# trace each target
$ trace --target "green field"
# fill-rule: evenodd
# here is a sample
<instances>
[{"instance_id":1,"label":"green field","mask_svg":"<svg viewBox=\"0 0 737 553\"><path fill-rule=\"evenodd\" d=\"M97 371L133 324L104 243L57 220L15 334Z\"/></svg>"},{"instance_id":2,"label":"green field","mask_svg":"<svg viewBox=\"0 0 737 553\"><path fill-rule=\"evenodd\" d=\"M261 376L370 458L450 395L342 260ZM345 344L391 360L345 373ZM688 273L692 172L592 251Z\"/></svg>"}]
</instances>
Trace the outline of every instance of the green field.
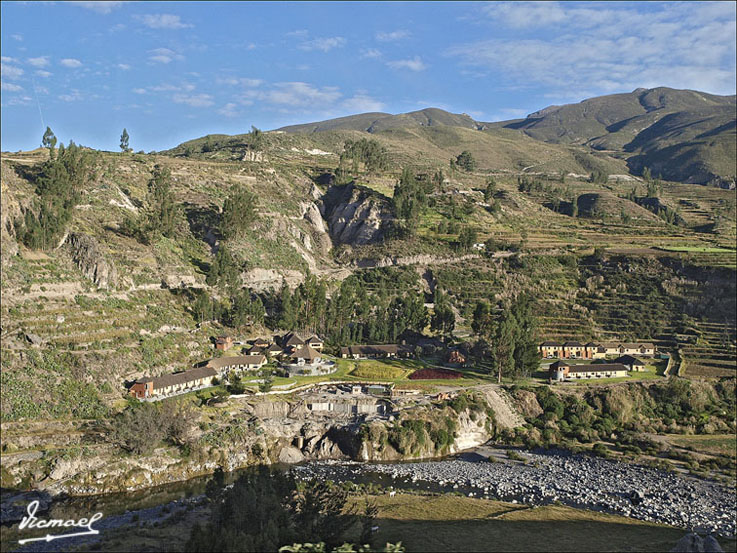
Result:
<instances>
[{"instance_id":1,"label":"green field","mask_svg":"<svg viewBox=\"0 0 737 553\"><path fill-rule=\"evenodd\" d=\"M717 455L727 455L733 458L737 456L736 443L734 434L715 435L677 435L666 435L666 441L673 445L686 448L693 448L695 452Z\"/></svg>"},{"instance_id":2,"label":"green field","mask_svg":"<svg viewBox=\"0 0 737 553\"><path fill-rule=\"evenodd\" d=\"M679 252L713 253L730 253L734 254L737 253L734 249L729 249L718 247L710 247L688 246L661 246L656 248L666 251Z\"/></svg>"},{"instance_id":3,"label":"green field","mask_svg":"<svg viewBox=\"0 0 737 553\"><path fill-rule=\"evenodd\" d=\"M372 497L379 507L375 544L402 542L408 552L425 551L669 551L686 532L680 529L634 520L628 518L559 506L530 507L502 502L470 498L454 495L428 496L400 494L394 497L386 495ZM735 541L720 540L726 552L735 549Z\"/></svg>"}]
</instances>

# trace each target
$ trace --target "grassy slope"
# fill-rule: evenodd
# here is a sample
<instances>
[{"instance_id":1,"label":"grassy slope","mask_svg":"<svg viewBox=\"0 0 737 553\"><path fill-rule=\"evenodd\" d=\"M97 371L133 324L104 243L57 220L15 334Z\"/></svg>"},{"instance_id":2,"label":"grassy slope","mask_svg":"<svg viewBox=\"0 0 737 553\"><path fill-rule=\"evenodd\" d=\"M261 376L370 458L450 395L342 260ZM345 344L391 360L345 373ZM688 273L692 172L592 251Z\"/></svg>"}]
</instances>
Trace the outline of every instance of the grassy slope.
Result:
<instances>
[{"instance_id":1,"label":"grassy slope","mask_svg":"<svg viewBox=\"0 0 737 553\"><path fill-rule=\"evenodd\" d=\"M402 541L408 552L419 551L669 551L685 533L681 530L616 516L558 506L548 506L533 508L501 502L447 495L427 496L401 494L394 497L374 496L379 507L377 543ZM734 544L725 540L724 545L728 547Z\"/></svg>"}]
</instances>

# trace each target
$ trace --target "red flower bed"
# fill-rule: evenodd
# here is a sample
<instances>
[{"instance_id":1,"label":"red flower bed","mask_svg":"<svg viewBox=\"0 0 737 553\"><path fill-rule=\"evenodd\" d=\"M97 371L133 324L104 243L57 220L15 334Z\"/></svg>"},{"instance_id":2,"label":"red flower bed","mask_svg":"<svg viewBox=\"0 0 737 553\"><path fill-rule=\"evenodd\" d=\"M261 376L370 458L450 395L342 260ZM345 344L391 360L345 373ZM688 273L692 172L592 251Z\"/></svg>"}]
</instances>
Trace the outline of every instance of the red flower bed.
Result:
<instances>
[{"instance_id":1,"label":"red flower bed","mask_svg":"<svg viewBox=\"0 0 737 553\"><path fill-rule=\"evenodd\" d=\"M457 371L449 369L425 368L416 371L409 375L410 380L440 379L457 379L462 377L461 373Z\"/></svg>"}]
</instances>

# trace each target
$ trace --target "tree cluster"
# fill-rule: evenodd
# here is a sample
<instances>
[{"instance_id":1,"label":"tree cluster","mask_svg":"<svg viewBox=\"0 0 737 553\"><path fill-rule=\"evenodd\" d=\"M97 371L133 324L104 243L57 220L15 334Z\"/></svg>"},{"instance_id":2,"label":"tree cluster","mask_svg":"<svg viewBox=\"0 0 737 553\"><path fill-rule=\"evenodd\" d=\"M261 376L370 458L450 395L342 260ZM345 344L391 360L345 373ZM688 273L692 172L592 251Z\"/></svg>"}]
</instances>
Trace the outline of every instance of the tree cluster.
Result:
<instances>
[{"instance_id":1,"label":"tree cluster","mask_svg":"<svg viewBox=\"0 0 737 553\"><path fill-rule=\"evenodd\" d=\"M252 150L256 151L260 151L264 149L265 139L264 134L261 130L256 127L252 125L250 133L248 133L247 138L248 147Z\"/></svg>"},{"instance_id":2,"label":"tree cluster","mask_svg":"<svg viewBox=\"0 0 737 553\"><path fill-rule=\"evenodd\" d=\"M354 174L359 173L362 164L366 171L370 173L375 173L386 169L389 163L387 150L375 139L370 139L362 138L358 140L347 140L344 144L344 150L340 157L340 167L344 169L349 165Z\"/></svg>"},{"instance_id":3,"label":"tree cluster","mask_svg":"<svg viewBox=\"0 0 737 553\"><path fill-rule=\"evenodd\" d=\"M165 440L174 445L182 445L187 442L188 435L196 417L196 413L190 404L182 402L164 402L156 404L142 403L131 405L114 417L111 423L110 436L113 442L126 451L139 455L148 454Z\"/></svg>"},{"instance_id":4,"label":"tree cluster","mask_svg":"<svg viewBox=\"0 0 737 553\"><path fill-rule=\"evenodd\" d=\"M456 166L468 172L471 172L475 170L477 165L476 161L471 152L466 150L460 153L455 159L456 160L451 160L451 166Z\"/></svg>"},{"instance_id":5,"label":"tree cluster","mask_svg":"<svg viewBox=\"0 0 737 553\"><path fill-rule=\"evenodd\" d=\"M431 329L439 333L443 336L449 336L455 328L455 314L451 306L450 300L448 296L440 287L436 287L434 294L434 304L433 315L431 319Z\"/></svg>"},{"instance_id":6,"label":"tree cluster","mask_svg":"<svg viewBox=\"0 0 737 553\"><path fill-rule=\"evenodd\" d=\"M401 333L408 329L422 332L428 323L429 318L424 303L424 294L415 288L415 283L409 284L397 279L381 279L377 282L367 282L362 275L353 275L344 280L328 301L324 284L309 274L305 281L292 292L285 284L279 293L264 295L263 302L269 314L266 323L270 328L278 328L318 334L325 338L327 344L334 347L360 343L395 343Z\"/></svg>"},{"instance_id":7,"label":"tree cluster","mask_svg":"<svg viewBox=\"0 0 737 553\"><path fill-rule=\"evenodd\" d=\"M221 231L224 237L229 240L241 238L253 224L257 217L256 207L257 205L257 198L255 194L244 188L236 187L231 192L230 196L225 200L221 223Z\"/></svg>"},{"instance_id":8,"label":"tree cluster","mask_svg":"<svg viewBox=\"0 0 737 553\"><path fill-rule=\"evenodd\" d=\"M128 153L132 151L132 149L129 145L129 135L126 128L124 128L121 135L120 142L120 148L123 153Z\"/></svg>"},{"instance_id":9,"label":"tree cluster","mask_svg":"<svg viewBox=\"0 0 737 553\"><path fill-rule=\"evenodd\" d=\"M149 182L144 211L139 216L130 216L122 223L121 232L135 238L142 243L147 244L161 236L173 238L182 219L181 207L176 201L173 191L171 173L170 169L157 163L153 169L151 178Z\"/></svg>"},{"instance_id":10,"label":"tree cluster","mask_svg":"<svg viewBox=\"0 0 737 553\"><path fill-rule=\"evenodd\" d=\"M536 328L536 318L534 314L534 306L529 296L522 295L495 313L487 302L478 302L473 314L472 329L479 338L478 351L490 360L500 383L503 375L516 378L527 376L539 366L539 356L535 334Z\"/></svg>"},{"instance_id":11,"label":"tree cluster","mask_svg":"<svg viewBox=\"0 0 737 553\"><path fill-rule=\"evenodd\" d=\"M469 226L464 226L461 230L458 237L458 246L461 250L466 251L470 250L472 246L476 243L477 237L477 231L473 227Z\"/></svg>"},{"instance_id":12,"label":"tree cluster","mask_svg":"<svg viewBox=\"0 0 737 553\"><path fill-rule=\"evenodd\" d=\"M594 169L590 174L589 178L589 182L599 184L605 184L608 180L609 175L604 171L600 169Z\"/></svg>"},{"instance_id":13,"label":"tree cluster","mask_svg":"<svg viewBox=\"0 0 737 553\"><path fill-rule=\"evenodd\" d=\"M374 512L367 509L363 516L359 515L356 507L348 505L348 491L328 481L313 480L308 482L297 482L293 476L261 466L248 471L235 482L231 488L225 490L222 472L212 485L208 485L207 494L212 503L211 514L206 524L194 524L186 547L186 551L209 552L234 551L249 552L278 551L281 547L296 543L324 543L329 550L343 543L345 533L356 523L356 517L368 519L368 527L373 521Z\"/></svg>"},{"instance_id":14,"label":"tree cluster","mask_svg":"<svg viewBox=\"0 0 737 553\"><path fill-rule=\"evenodd\" d=\"M400 178L394 189L393 200L393 204L395 215L400 221L400 227L403 232L410 235L414 233L419 225L420 217L428 203L428 195L432 190L433 182L418 178L410 169L405 168L402 173Z\"/></svg>"},{"instance_id":15,"label":"tree cluster","mask_svg":"<svg viewBox=\"0 0 737 553\"><path fill-rule=\"evenodd\" d=\"M66 148L60 143L57 155L42 164L36 180L36 195L31 208L25 211L24 219L17 224L19 238L27 246L34 249L49 249L56 246L63 235L72 217L74 208L78 203L82 188L92 179L94 167L94 155L70 141ZM43 136L52 151L56 141L55 137L51 138Z\"/></svg>"}]
</instances>

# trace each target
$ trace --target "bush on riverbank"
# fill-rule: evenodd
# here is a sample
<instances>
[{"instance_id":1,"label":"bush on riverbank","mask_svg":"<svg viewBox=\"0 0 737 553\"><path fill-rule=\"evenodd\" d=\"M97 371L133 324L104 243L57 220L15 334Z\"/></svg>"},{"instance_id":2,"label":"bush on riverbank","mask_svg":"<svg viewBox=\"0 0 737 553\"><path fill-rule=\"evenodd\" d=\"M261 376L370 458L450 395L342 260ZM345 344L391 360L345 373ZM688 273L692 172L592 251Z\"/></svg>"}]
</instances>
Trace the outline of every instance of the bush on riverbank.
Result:
<instances>
[{"instance_id":1,"label":"bush on riverbank","mask_svg":"<svg viewBox=\"0 0 737 553\"><path fill-rule=\"evenodd\" d=\"M607 444L613 441L617 450L632 457L666 455L694 466L694 459L681 459L679 455L672 455L667 445L641 435L645 433L704 434L735 431L735 379L725 379L714 384L671 378L665 382L646 385L639 383L589 389L582 394L572 390L561 390L548 387L527 388L513 387L512 394L516 396L533 393L541 411L527 411L525 428L502 433L499 437L503 443L523 445L531 449L540 446L564 446L569 448L573 444L594 444L593 454L603 455ZM707 466L729 471L734 471L734 462L722 457L709 461ZM706 465L700 462L699 468Z\"/></svg>"},{"instance_id":2,"label":"bush on riverbank","mask_svg":"<svg viewBox=\"0 0 737 553\"><path fill-rule=\"evenodd\" d=\"M438 403L430 407L418 409L404 413L391 425L377 421L362 425L358 435L362 444L379 453L384 453L387 447L392 447L399 455L412 457L441 455L448 452L458 436L461 417L465 415L473 422L484 421L484 426L490 437L495 433L496 425L493 411L479 394L463 393L453 399Z\"/></svg>"}]
</instances>

